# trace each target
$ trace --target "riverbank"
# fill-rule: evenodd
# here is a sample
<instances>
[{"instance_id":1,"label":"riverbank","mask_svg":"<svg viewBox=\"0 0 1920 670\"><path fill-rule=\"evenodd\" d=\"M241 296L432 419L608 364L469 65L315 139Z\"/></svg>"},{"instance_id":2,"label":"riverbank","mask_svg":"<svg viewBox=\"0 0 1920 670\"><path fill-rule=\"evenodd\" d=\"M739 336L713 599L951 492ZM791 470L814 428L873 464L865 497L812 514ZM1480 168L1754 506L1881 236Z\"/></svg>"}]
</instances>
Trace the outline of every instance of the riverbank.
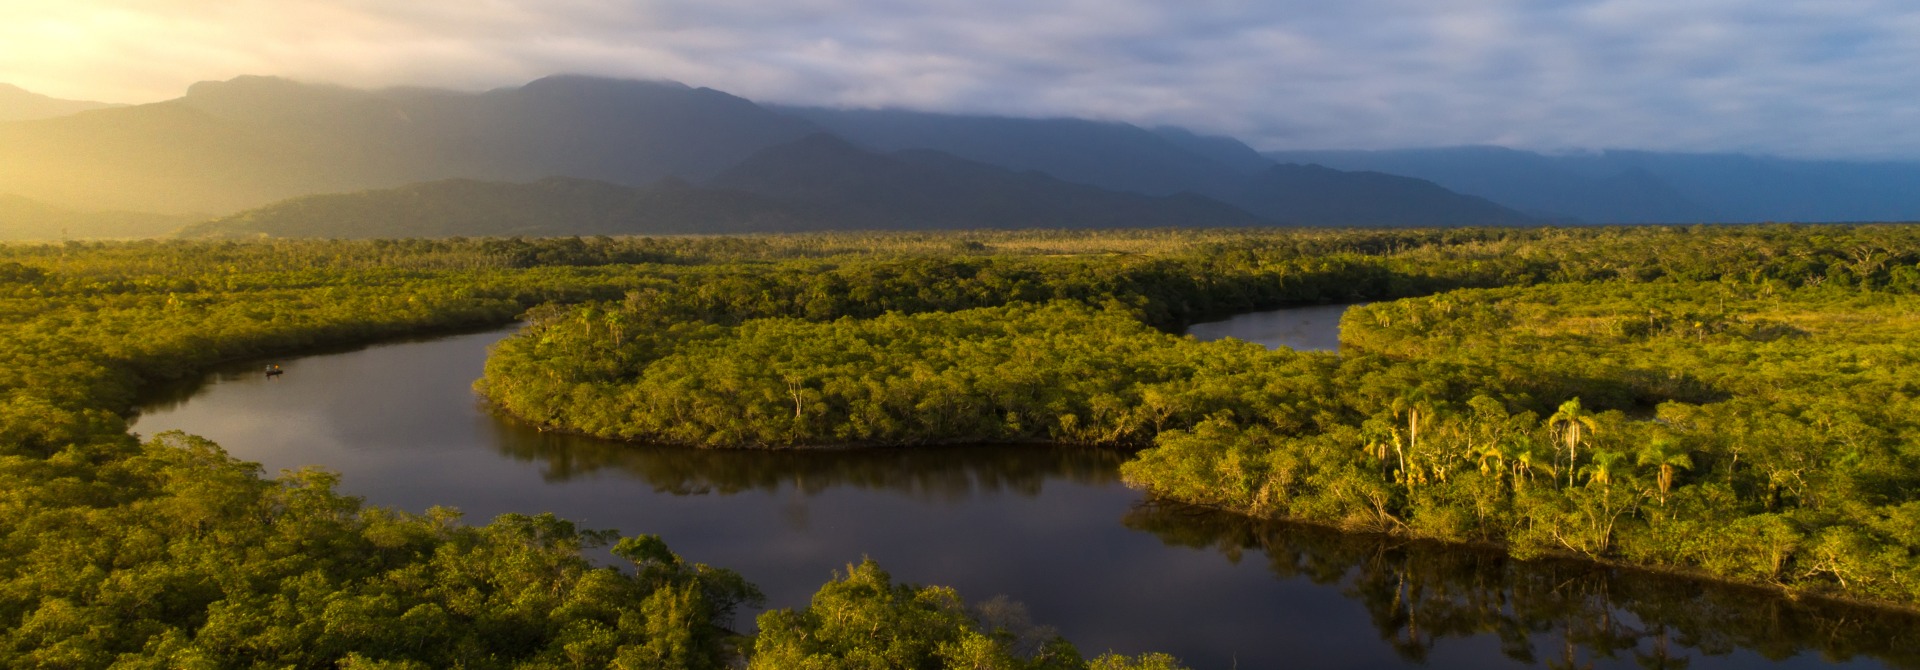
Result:
<instances>
[{"instance_id":1,"label":"riverbank","mask_svg":"<svg viewBox=\"0 0 1920 670\"><path fill-rule=\"evenodd\" d=\"M1900 659L1903 625L1877 610L1802 611L1777 596L1745 595L1696 580L1650 582L1632 573L1609 579L1573 563L1513 561L1501 553L1360 533L1269 532L1239 515L1162 515L1117 481L1118 458L1110 451L1036 445L857 450L828 452L707 450L622 443L545 433L490 421L466 390L491 342L479 335L363 349L291 364L309 372L275 383L249 375L215 384L187 403L153 416L233 444L236 457L268 463L268 471L315 462L340 472L342 491L404 510L451 504L480 520L505 511L547 509L585 526L659 532L690 560L731 566L763 589L774 607L805 604L823 579L860 554L874 555L902 580L950 583L966 594L1007 594L1085 649L1169 650L1196 668L1340 662L1387 666L1413 663L1382 642L1403 629L1391 601L1371 590L1381 581L1421 585L1416 614L1436 628L1426 668L1470 668L1505 662L1483 636L1503 626L1539 632L1602 619L1601 611L1633 612L1632 626L1609 633L1651 648L1661 628L1724 645L1712 653L1686 646L1686 653L1723 667L1776 667L1754 659L1755 648L1774 658L1861 655ZM1125 588L1143 575L1181 574L1178 589ZM1539 654L1558 656L1558 641L1534 640ZM347 426L353 430L289 431L286 426ZM1473 603L1513 603L1519 611L1478 608ZM1443 623L1460 616L1477 623L1456 629ZM1275 624L1305 619L1313 626Z\"/></svg>"}]
</instances>

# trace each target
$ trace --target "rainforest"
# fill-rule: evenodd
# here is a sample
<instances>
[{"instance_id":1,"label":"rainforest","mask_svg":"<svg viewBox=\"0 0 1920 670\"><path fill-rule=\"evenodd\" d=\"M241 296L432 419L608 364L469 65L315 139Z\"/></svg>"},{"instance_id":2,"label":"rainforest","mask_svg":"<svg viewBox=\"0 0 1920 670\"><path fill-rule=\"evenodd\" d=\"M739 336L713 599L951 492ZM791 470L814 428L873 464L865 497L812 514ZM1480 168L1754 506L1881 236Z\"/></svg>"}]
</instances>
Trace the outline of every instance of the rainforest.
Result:
<instances>
[{"instance_id":1,"label":"rainforest","mask_svg":"<svg viewBox=\"0 0 1920 670\"><path fill-rule=\"evenodd\" d=\"M1168 655L1083 654L1064 638L1005 623L946 587L904 583L857 555L806 604L762 612L750 632L733 619L765 604L746 576L675 555L669 537L590 530L553 515L509 514L475 525L450 508L404 513L339 493L339 476L318 468L269 474L192 434L132 435L129 416L142 390L235 360L526 322L493 349L474 388L498 411L543 430L691 449L926 449L985 442L1032 450L1098 448L1121 456L1120 477L1154 502L1128 524L1167 529L1167 510L1205 510L1216 533L1166 529L1165 541L1234 548L1278 522L1323 526L1329 553L1365 536L1421 543L1415 559L1432 564L1489 553L1527 565L1574 561L1747 585L1772 594L1892 612L1920 606L1920 345L1920 229L1895 225L824 234L717 237L71 243L0 247L0 505L4 505L0 558L0 660L11 667L835 667L1174 668ZM1193 322L1282 307L1347 303L1338 352L1303 352L1183 336Z\"/></svg>"}]
</instances>

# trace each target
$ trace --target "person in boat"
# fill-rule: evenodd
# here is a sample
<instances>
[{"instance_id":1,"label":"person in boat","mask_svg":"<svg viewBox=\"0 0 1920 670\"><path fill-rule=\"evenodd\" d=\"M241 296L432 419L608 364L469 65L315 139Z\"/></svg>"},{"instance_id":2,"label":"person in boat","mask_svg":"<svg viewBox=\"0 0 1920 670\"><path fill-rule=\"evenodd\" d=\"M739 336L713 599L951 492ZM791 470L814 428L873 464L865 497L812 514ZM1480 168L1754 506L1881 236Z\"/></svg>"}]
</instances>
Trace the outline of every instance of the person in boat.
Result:
<instances>
[{"instance_id":1,"label":"person in boat","mask_svg":"<svg viewBox=\"0 0 1920 670\"><path fill-rule=\"evenodd\" d=\"M265 369L265 375L271 377L282 375L284 371L278 364L269 364Z\"/></svg>"}]
</instances>

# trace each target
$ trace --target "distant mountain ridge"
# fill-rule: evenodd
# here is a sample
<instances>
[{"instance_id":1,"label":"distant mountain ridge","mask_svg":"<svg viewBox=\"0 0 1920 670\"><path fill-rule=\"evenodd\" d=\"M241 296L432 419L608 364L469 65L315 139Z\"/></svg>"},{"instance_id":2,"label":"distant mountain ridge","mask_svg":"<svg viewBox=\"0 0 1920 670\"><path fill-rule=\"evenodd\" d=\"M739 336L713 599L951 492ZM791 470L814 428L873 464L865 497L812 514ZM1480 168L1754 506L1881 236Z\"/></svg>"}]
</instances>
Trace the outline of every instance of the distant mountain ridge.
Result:
<instances>
[{"instance_id":1,"label":"distant mountain ridge","mask_svg":"<svg viewBox=\"0 0 1920 670\"><path fill-rule=\"evenodd\" d=\"M1065 181L1038 171L1017 172L928 149L903 150L884 155L863 150L831 134L818 134L794 143L771 147L715 177L709 185L831 208L856 228L943 228L947 227L1054 228L1202 226L1209 227L1260 225L1269 222L1225 204L1192 195L1153 196L1111 190Z\"/></svg>"},{"instance_id":2,"label":"distant mountain ridge","mask_svg":"<svg viewBox=\"0 0 1920 670\"><path fill-rule=\"evenodd\" d=\"M1496 147L1462 147L1447 149L1418 149L1370 152L1354 151L1313 151L1269 152L1266 156L1283 161L1312 162L1339 169L1375 171L1427 179L1458 192L1486 198L1526 212L1549 217L1569 217L1596 223L1688 222L1715 219L1716 213L1641 170L1595 170L1583 165L1571 165L1550 156Z\"/></svg>"},{"instance_id":3,"label":"distant mountain ridge","mask_svg":"<svg viewBox=\"0 0 1920 670\"><path fill-rule=\"evenodd\" d=\"M837 138L822 134L763 150L699 187L673 178L644 188L556 176L527 184L450 180L353 193L303 196L183 229L186 237L390 237L618 235L816 231L837 229L908 230L962 228L1220 227L1262 225L1266 221L1224 204L1193 196L1152 196L1108 191L1031 172L1019 173L925 150L882 154L865 151Z\"/></svg>"},{"instance_id":4,"label":"distant mountain ridge","mask_svg":"<svg viewBox=\"0 0 1920 670\"><path fill-rule=\"evenodd\" d=\"M13 195L0 194L0 240L15 241L49 241L93 239L146 238L166 235L193 220L188 217L117 211L80 210L56 206Z\"/></svg>"},{"instance_id":5,"label":"distant mountain ridge","mask_svg":"<svg viewBox=\"0 0 1920 670\"><path fill-rule=\"evenodd\" d=\"M523 184L555 176L646 189L668 177L699 184L728 173L762 152L826 132L893 162L894 174L863 173L861 164L819 153L811 170L848 172L842 177L889 187L788 197L781 204L826 199L848 226L898 227L981 220L990 212L1039 217L1038 193L1064 199L1050 214L1064 227L1093 219L1128 220L1126 211L1091 214L1119 193L1177 197L1195 219L1226 220L1222 203L1262 221L1298 225L1448 225L1555 221L1587 223L1920 220L1920 163L1813 161L1734 155L1615 151L1557 156L1484 146L1384 151L1258 152L1237 140L1186 131L1080 119L1023 119L904 111L765 106L727 93L670 82L558 76L480 93L404 87L370 91L257 76L196 84L179 100L0 123L0 190L69 211L157 212L169 217L208 218L309 195L370 191L452 179ZM905 208L910 193L947 199L941 208ZM46 98L6 87L0 100ZM924 183L935 176L955 182L937 190ZM876 217L910 215L915 222L883 222ZM1330 167L1325 172L1277 165ZM1038 173L1058 182L1041 187Z\"/></svg>"},{"instance_id":6,"label":"distant mountain ridge","mask_svg":"<svg viewBox=\"0 0 1920 670\"><path fill-rule=\"evenodd\" d=\"M550 200L559 191L487 185L533 183L552 176L637 188L617 198L587 189L581 197L613 201L639 229L682 228L672 212L713 211L762 229L970 227L1044 227L1291 224L1348 225L1357 219L1321 213L1356 211L1354 206L1314 201L1316 197L1364 198L1397 226L1484 219L1479 203L1457 198L1402 199L1410 194L1370 177L1328 171L1315 189L1296 189L1266 171L1273 162L1235 140L1184 131L1073 119L1019 119L898 112L765 107L727 93L666 82L555 75L517 87L475 93L413 88L362 90L259 76L196 84L179 100L0 125L0 186L37 200L61 206L158 212L203 218L326 194L363 194L415 184L464 181L466 195L506 206L537 200L584 218L573 229L621 227ZM745 200L734 210L653 189L662 180L715 181L716 190L765 194L772 184L747 177L782 165L783 187L777 207ZM365 199L321 200L363 221L383 217ZM852 142L801 142L828 129L855 136ZM515 229L504 220L475 215L478 229ZM1261 197L1262 188L1291 192L1290 198ZM458 189L450 182L424 191L443 195ZM484 234L408 226L435 234ZM647 206L669 214L639 214Z\"/></svg>"},{"instance_id":7,"label":"distant mountain ridge","mask_svg":"<svg viewBox=\"0 0 1920 670\"><path fill-rule=\"evenodd\" d=\"M32 92L10 84L0 83L0 122L31 120L60 117L87 111L123 106L115 104L91 101L63 100Z\"/></svg>"},{"instance_id":8,"label":"distant mountain ridge","mask_svg":"<svg viewBox=\"0 0 1920 670\"><path fill-rule=\"evenodd\" d=\"M1369 170L1423 178L1460 193L1480 196L1532 214L1572 217L1591 223L1671 223L1791 221L1896 221L1920 219L1920 163L1820 161L1726 154L1696 154L1626 151L1552 155L1489 146L1373 151L1289 151L1265 153L1274 160L1317 163L1342 170Z\"/></svg>"},{"instance_id":9,"label":"distant mountain ridge","mask_svg":"<svg viewBox=\"0 0 1920 670\"><path fill-rule=\"evenodd\" d=\"M859 145L884 151L932 150L1001 167L1040 172L1065 180L1119 191L1207 198L1230 204L1270 221L1299 225L1332 226L1520 225L1540 220L1482 198L1461 195L1419 178L1281 165L1235 139L1200 135L1180 128L1145 129L1125 124L1074 119L1024 119L937 114L896 110L847 110L795 107L775 107L829 129Z\"/></svg>"},{"instance_id":10,"label":"distant mountain ridge","mask_svg":"<svg viewBox=\"0 0 1920 670\"><path fill-rule=\"evenodd\" d=\"M418 183L390 189L303 196L183 228L178 236L191 238L254 237L317 237L334 238L606 235L752 232L795 228L799 220L782 205L742 194L709 192L674 181L638 188L585 179L551 177L526 184L458 179Z\"/></svg>"},{"instance_id":11,"label":"distant mountain ridge","mask_svg":"<svg viewBox=\"0 0 1920 670\"><path fill-rule=\"evenodd\" d=\"M1537 223L1536 219L1483 198L1456 193L1426 180L1377 172L1346 172L1319 165L1284 164L1272 166L1228 196L1227 200L1256 214L1275 217L1288 216L1320 226L1404 227L1409 226L1498 226Z\"/></svg>"},{"instance_id":12,"label":"distant mountain ridge","mask_svg":"<svg viewBox=\"0 0 1920 670\"><path fill-rule=\"evenodd\" d=\"M521 87L472 94L419 88L365 91L257 76L197 84L182 99L58 118L0 124L0 182L11 191L47 202L174 213L227 213L299 195L349 191L452 178L522 181L562 175L639 185L667 177L702 179L769 145L792 141L818 130L806 122L780 115L726 93L676 84L561 76L538 80Z\"/></svg>"},{"instance_id":13,"label":"distant mountain ridge","mask_svg":"<svg viewBox=\"0 0 1920 670\"><path fill-rule=\"evenodd\" d=\"M1178 129L1151 131L1127 124L1063 118L1032 119L928 113L915 111L774 107L779 111L794 115L861 146L883 152L928 148L971 160L1017 170L1035 170L1066 180L1113 190L1165 195L1186 192L1215 196L1230 190L1273 163L1239 142L1226 138L1208 138Z\"/></svg>"}]
</instances>

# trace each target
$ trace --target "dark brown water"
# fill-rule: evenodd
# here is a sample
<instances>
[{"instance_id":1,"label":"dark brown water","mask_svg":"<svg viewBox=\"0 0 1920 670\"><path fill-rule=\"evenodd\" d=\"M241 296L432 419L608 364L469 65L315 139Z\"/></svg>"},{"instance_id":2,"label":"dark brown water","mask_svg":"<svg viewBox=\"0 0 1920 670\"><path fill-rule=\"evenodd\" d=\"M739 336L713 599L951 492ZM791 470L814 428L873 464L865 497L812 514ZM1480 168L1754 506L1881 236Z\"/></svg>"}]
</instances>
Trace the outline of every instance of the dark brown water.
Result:
<instances>
[{"instance_id":1,"label":"dark brown water","mask_svg":"<svg viewBox=\"0 0 1920 670\"><path fill-rule=\"evenodd\" d=\"M1571 654L1577 667L1920 667L1919 620L1875 611L1797 605L1753 591L1597 571L1578 564L1522 563L1486 554L1280 525L1146 502L1117 481L1118 453L1033 446L991 446L813 453L709 451L612 443L533 431L486 413L470 392L488 347L508 330L386 345L279 361L287 374L266 380L258 362L239 364L186 387L156 390L134 428L145 435L177 428L215 439L235 455L277 469L316 465L343 473L343 489L376 504L418 511L433 505L456 506L477 522L505 512L553 512L589 527L660 534L687 559L734 568L763 587L773 607L802 606L815 588L849 563L871 555L899 580L952 585L972 601L1003 595L1026 604L1034 620L1055 626L1085 652L1163 650L1198 668L1541 667Z\"/></svg>"}]
</instances>

